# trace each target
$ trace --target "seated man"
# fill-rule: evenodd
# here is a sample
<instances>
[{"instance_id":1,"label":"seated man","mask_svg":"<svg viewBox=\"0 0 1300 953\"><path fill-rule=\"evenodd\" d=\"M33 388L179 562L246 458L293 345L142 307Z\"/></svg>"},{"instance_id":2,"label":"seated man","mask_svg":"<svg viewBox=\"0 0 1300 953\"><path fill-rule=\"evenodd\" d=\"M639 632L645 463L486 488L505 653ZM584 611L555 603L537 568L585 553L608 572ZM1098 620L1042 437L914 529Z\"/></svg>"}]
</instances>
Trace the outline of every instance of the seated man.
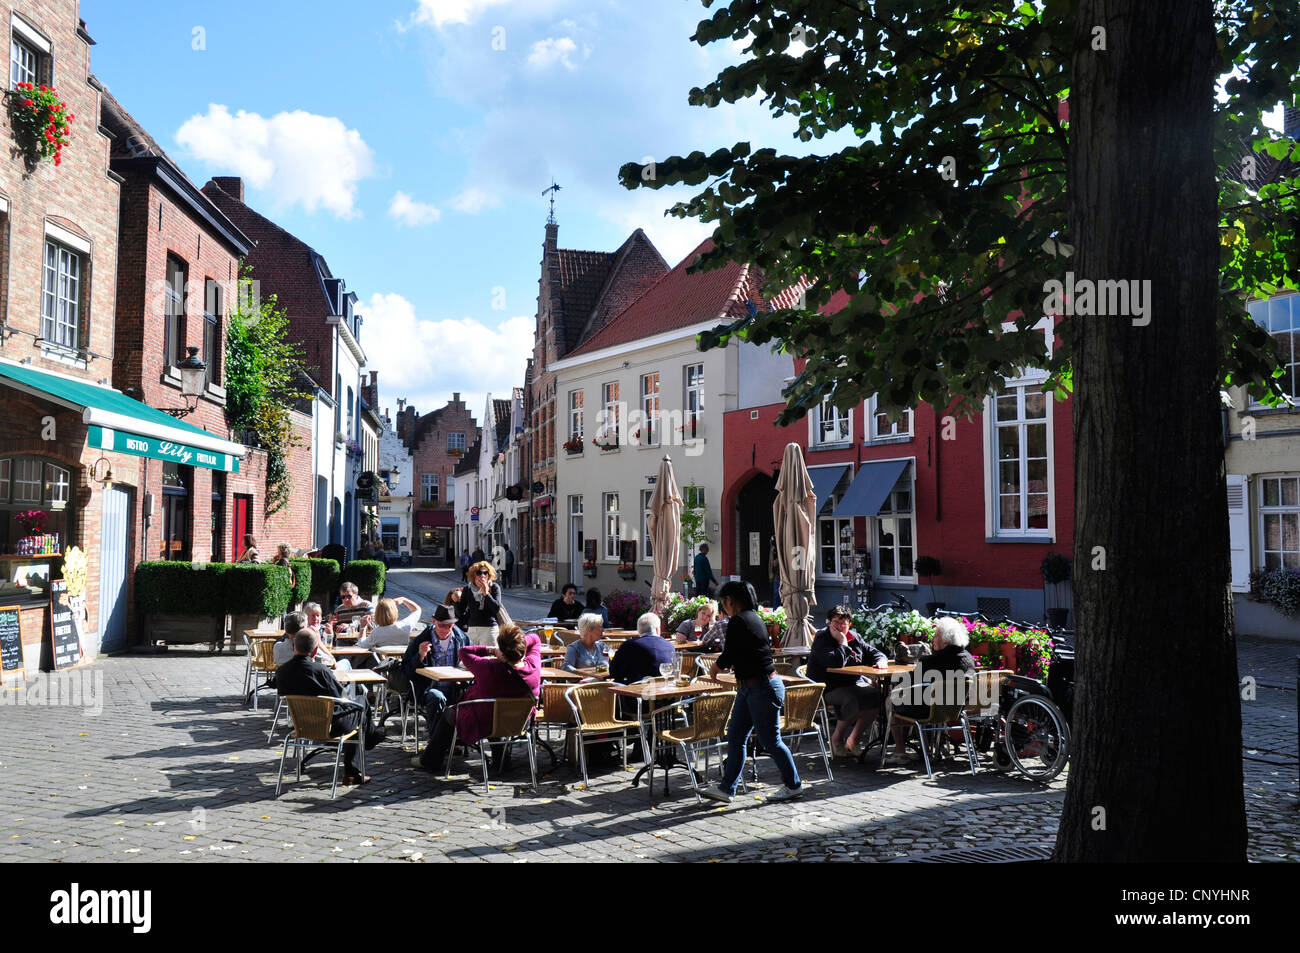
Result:
<instances>
[{"instance_id":1,"label":"seated man","mask_svg":"<svg viewBox=\"0 0 1300 953\"><path fill-rule=\"evenodd\" d=\"M637 619L638 637L628 640L618 649L610 663L610 677L617 682L629 684L648 677L659 677L661 664L674 662L675 651L671 643L659 635L660 617L652 612L647 612Z\"/></svg>"},{"instance_id":2,"label":"seated man","mask_svg":"<svg viewBox=\"0 0 1300 953\"><path fill-rule=\"evenodd\" d=\"M862 737L879 714L882 697L880 689L868 677L829 672L828 669L860 665L886 667L889 659L878 649L859 640L850 628L851 612L847 606L837 605L827 613L827 627L815 633L807 666L807 678L826 684L825 701L837 708L839 716L831 741L833 753L838 757L861 755L867 739Z\"/></svg>"},{"instance_id":3,"label":"seated man","mask_svg":"<svg viewBox=\"0 0 1300 953\"><path fill-rule=\"evenodd\" d=\"M286 614L284 621L284 636L276 642L273 648L273 661L277 667L286 663L294 656L294 638L299 632L309 628L317 632L319 640L319 631L310 625L309 617L303 610ZM338 663L318 640L314 658L329 668L334 668ZM348 667L344 662L344 668Z\"/></svg>"},{"instance_id":4,"label":"seated man","mask_svg":"<svg viewBox=\"0 0 1300 953\"><path fill-rule=\"evenodd\" d=\"M553 602L548 613L548 617L553 618L562 623L574 622L585 610L584 606L577 601L577 586L571 583L563 585L561 597Z\"/></svg>"},{"instance_id":5,"label":"seated man","mask_svg":"<svg viewBox=\"0 0 1300 953\"><path fill-rule=\"evenodd\" d=\"M344 582L340 587L340 600L335 609L333 620L336 624L336 628L345 627L353 622L358 621L373 611L373 605L361 598L356 584L351 582Z\"/></svg>"},{"instance_id":6,"label":"seated man","mask_svg":"<svg viewBox=\"0 0 1300 953\"><path fill-rule=\"evenodd\" d=\"M377 734L371 724L368 699L363 695L361 701L353 701L345 697L346 690L326 667L312 657L319 646L318 636L309 629L303 629L294 636L294 656L276 670L277 688L281 695L330 696L336 700L330 734L337 736L360 727L367 747L381 739L383 734ZM345 779L346 784L363 784L371 779L362 773L362 749L354 740L345 746L349 751Z\"/></svg>"},{"instance_id":7,"label":"seated man","mask_svg":"<svg viewBox=\"0 0 1300 953\"><path fill-rule=\"evenodd\" d=\"M455 625L455 611L448 605L439 605L434 609L432 628L410 640L401 663L404 671L415 692L417 704L425 705L426 725L434 725L448 704L456 703L464 690L465 683L452 681L432 681L415 671L422 667L456 667L459 663L460 650L470 644L468 635Z\"/></svg>"}]
</instances>

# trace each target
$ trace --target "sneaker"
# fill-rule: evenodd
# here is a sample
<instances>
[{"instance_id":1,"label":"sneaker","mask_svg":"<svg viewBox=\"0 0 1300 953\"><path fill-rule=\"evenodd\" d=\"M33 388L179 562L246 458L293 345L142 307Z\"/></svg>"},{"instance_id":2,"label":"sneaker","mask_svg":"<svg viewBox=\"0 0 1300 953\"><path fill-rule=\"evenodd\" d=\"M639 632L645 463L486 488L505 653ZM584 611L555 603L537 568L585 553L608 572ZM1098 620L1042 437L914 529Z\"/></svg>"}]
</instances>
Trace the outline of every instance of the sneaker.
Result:
<instances>
[{"instance_id":1,"label":"sneaker","mask_svg":"<svg viewBox=\"0 0 1300 953\"><path fill-rule=\"evenodd\" d=\"M713 800L728 804L732 802L732 796L726 793L719 788L707 787L700 791L701 796Z\"/></svg>"},{"instance_id":2,"label":"sneaker","mask_svg":"<svg viewBox=\"0 0 1300 953\"><path fill-rule=\"evenodd\" d=\"M794 799L799 797L805 792L802 784L799 788L793 788L783 787L775 793L767 796L767 801L785 801Z\"/></svg>"}]
</instances>

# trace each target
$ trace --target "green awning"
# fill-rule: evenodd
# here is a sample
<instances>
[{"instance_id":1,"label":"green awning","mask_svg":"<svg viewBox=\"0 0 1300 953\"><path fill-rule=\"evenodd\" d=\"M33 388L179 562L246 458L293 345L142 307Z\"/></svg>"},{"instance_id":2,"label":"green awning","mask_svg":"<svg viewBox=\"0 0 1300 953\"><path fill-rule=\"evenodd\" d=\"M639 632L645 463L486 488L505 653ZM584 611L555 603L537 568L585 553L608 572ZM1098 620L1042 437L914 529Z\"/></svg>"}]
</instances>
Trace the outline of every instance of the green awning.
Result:
<instances>
[{"instance_id":1,"label":"green awning","mask_svg":"<svg viewBox=\"0 0 1300 953\"><path fill-rule=\"evenodd\" d=\"M15 389L69 408L81 410L83 422L88 425L88 443L95 448L229 472L239 472L239 460L245 453L244 445L220 438L108 387L0 359L0 382Z\"/></svg>"}]
</instances>

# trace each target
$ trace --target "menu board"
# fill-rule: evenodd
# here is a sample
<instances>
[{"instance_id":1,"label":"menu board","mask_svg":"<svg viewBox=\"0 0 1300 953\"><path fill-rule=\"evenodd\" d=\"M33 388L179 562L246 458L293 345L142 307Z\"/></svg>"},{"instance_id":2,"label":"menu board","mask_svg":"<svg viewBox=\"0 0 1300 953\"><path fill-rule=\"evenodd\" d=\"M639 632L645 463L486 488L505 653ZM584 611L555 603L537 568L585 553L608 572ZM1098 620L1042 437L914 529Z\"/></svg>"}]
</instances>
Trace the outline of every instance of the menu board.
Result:
<instances>
[{"instance_id":1,"label":"menu board","mask_svg":"<svg viewBox=\"0 0 1300 953\"><path fill-rule=\"evenodd\" d=\"M25 663L20 630L20 608L16 606L0 607L0 685L9 676L17 676L21 681L25 676Z\"/></svg>"},{"instance_id":2,"label":"menu board","mask_svg":"<svg viewBox=\"0 0 1300 953\"><path fill-rule=\"evenodd\" d=\"M75 665L82 660L83 655L80 626L80 613L74 606L74 601L68 594L66 580L58 579L50 582L50 596L51 604L50 615L51 639L54 669L58 670Z\"/></svg>"}]
</instances>

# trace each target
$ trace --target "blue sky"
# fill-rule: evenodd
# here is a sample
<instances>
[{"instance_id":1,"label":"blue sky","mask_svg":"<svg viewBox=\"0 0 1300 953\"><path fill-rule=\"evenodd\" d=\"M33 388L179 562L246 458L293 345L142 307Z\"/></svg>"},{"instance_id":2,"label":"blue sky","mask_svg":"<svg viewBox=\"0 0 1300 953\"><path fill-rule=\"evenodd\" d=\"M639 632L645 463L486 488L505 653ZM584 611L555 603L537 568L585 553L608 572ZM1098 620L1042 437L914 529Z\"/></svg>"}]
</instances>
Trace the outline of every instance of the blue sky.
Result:
<instances>
[{"instance_id":1,"label":"blue sky","mask_svg":"<svg viewBox=\"0 0 1300 953\"><path fill-rule=\"evenodd\" d=\"M187 0L83 0L81 13L94 40L91 68L199 185L215 174L241 174L249 203L315 247L360 298L367 317L361 342L379 379L383 407L407 396L424 413L460 390L478 416L485 393L520 384L532 337L546 202L541 193L553 178L563 186L556 203L562 246L613 251L634 227L643 227L672 265L709 232L701 224L663 218L663 209L690 191L626 192L615 181L620 163L747 140L793 150L789 124L776 122L757 102L709 110L687 106L687 93L739 56L740 44L720 43L703 50L688 39L706 11L697 0L377 0L373 2L229 2L218 5Z\"/></svg>"}]
</instances>

